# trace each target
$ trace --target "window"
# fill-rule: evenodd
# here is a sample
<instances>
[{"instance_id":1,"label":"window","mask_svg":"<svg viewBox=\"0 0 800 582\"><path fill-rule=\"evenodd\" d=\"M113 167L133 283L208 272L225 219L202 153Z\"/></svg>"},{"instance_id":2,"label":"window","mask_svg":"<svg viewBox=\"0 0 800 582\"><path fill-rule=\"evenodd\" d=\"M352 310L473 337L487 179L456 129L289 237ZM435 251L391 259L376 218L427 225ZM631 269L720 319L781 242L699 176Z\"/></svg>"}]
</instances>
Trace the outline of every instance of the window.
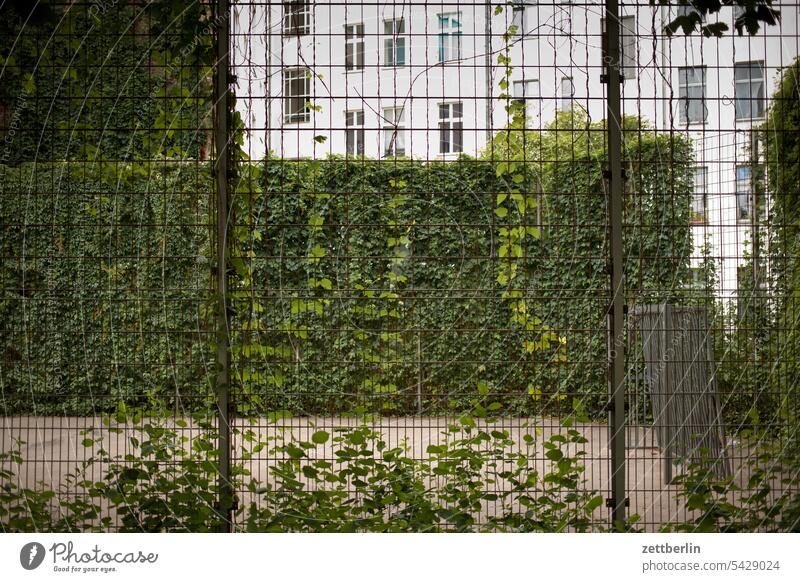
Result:
<instances>
[{"instance_id":1,"label":"window","mask_svg":"<svg viewBox=\"0 0 800 582\"><path fill-rule=\"evenodd\" d=\"M735 95L735 106L736 120L760 119L764 116L765 100L765 94L764 67L762 62L754 63L737 63L734 67Z\"/></svg>"},{"instance_id":2,"label":"window","mask_svg":"<svg viewBox=\"0 0 800 582\"><path fill-rule=\"evenodd\" d=\"M529 116L538 118L540 114L539 108L540 102L540 88L538 79L524 80L513 82L513 96L515 100L522 102L525 106L525 114Z\"/></svg>"},{"instance_id":3,"label":"window","mask_svg":"<svg viewBox=\"0 0 800 582\"><path fill-rule=\"evenodd\" d=\"M283 71L284 91L284 123L291 123L308 122L310 119L311 80L309 71L306 69L288 69Z\"/></svg>"},{"instance_id":4,"label":"window","mask_svg":"<svg viewBox=\"0 0 800 582\"><path fill-rule=\"evenodd\" d=\"M460 13L438 14L440 31L439 38L439 62L461 59L461 28Z\"/></svg>"},{"instance_id":5,"label":"window","mask_svg":"<svg viewBox=\"0 0 800 582\"><path fill-rule=\"evenodd\" d=\"M707 116L707 109L705 105L705 67L688 67L679 69L679 118L680 122L685 124L698 123L704 123Z\"/></svg>"},{"instance_id":6,"label":"window","mask_svg":"<svg viewBox=\"0 0 800 582\"><path fill-rule=\"evenodd\" d=\"M405 154L404 133L405 124L404 119L404 108L398 107L384 109L384 124L383 128L384 140L384 157L397 156L401 156Z\"/></svg>"},{"instance_id":7,"label":"window","mask_svg":"<svg viewBox=\"0 0 800 582\"><path fill-rule=\"evenodd\" d=\"M514 3L512 11L512 25L516 27L515 36L524 36L528 25L527 20L527 6L528 2L519 1Z\"/></svg>"},{"instance_id":8,"label":"window","mask_svg":"<svg viewBox=\"0 0 800 582\"><path fill-rule=\"evenodd\" d=\"M695 223L704 223L707 219L707 179L708 171L706 167L699 167L695 169L694 183L694 187L691 210L691 221Z\"/></svg>"},{"instance_id":9,"label":"window","mask_svg":"<svg viewBox=\"0 0 800 582\"><path fill-rule=\"evenodd\" d=\"M621 72L625 80L636 79L637 42L636 29L636 21L634 16L623 16L620 21L620 52Z\"/></svg>"},{"instance_id":10,"label":"window","mask_svg":"<svg viewBox=\"0 0 800 582\"><path fill-rule=\"evenodd\" d=\"M574 85L571 77L563 77L561 80L561 109L566 112L572 108L574 93Z\"/></svg>"},{"instance_id":11,"label":"window","mask_svg":"<svg viewBox=\"0 0 800 582\"><path fill-rule=\"evenodd\" d=\"M345 25L345 69L348 71L364 69L364 24Z\"/></svg>"},{"instance_id":12,"label":"window","mask_svg":"<svg viewBox=\"0 0 800 582\"><path fill-rule=\"evenodd\" d=\"M384 34L387 38L384 39L384 66L389 67L398 67L405 66L405 52L404 19L397 19L384 21Z\"/></svg>"},{"instance_id":13,"label":"window","mask_svg":"<svg viewBox=\"0 0 800 582\"><path fill-rule=\"evenodd\" d=\"M622 16L620 20L619 32L620 38L620 71L624 80L636 79L637 40L636 33L636 22L634 16ZM605 30L605 19L601 19L601 25L603 34L602 39L602 51L604 55L607 53Z\"/></svg>"},{"instance_id":14,"label":"window","mask_svg":"<svg viewBox=\"0 0 800 582\"><path fill-rule=\"evenodd\" d=\"M297 36L311 33L311 9L310 2L283 2L284 9L283 34L289 36Z\"/></svg>"},{"instance_id":15,"label":"window","mask_svg":"<svg viewBox=\"0 0 800 582\"><path fill-rule=\"evenodd\" d=\"M364 155L364 113L362 109L358 111L348 111L345 113L346 123L346 151L348 155Z\"/></svg>"},{"instance_id":16,"label":"window","mask_svg":"<svg viewBox=\"0 0 800 582\"><path fill-rule=\"evenodd\" d=\"M461 152L463 149L463 107L462 103L453 103L449 104L439 104L439 123L440 145L440 153L444 154Z\"/></svg>"},{"instance_id":17,"label":"window","mask_svg":"<svg viewBox=\"0 0 800 582\"><path fill-rule=\"evenodd\" d=\"M749 219L751 215L751 193L752 189L751 170L750 166L737 166L736 171L736 188L737 210L737 218L741 220Z\"/></svg>"},{"instance_id":18,"label":"window","mask_svg":"<svg viewBox=\"0 0 800 582\"><path fill-rule=\"evenodd\" d=\"M706 285L704 279L705 279L703 269L702 267L690 267L690 279L688 283L688 288L694 290L703 290Z\"/></svg>"},{"instance_id":19,"label":"window","mask_svg":"<svg viewBox=\"0 0 800 582\"><path fill-rule=\"evenodd\" d=\"M523 80L513 82L513 98L522 101L530 99L537 99L540 97L539 88L539 82L537 79L527 80L523 79Z\"/></svg>"}]
</instances>

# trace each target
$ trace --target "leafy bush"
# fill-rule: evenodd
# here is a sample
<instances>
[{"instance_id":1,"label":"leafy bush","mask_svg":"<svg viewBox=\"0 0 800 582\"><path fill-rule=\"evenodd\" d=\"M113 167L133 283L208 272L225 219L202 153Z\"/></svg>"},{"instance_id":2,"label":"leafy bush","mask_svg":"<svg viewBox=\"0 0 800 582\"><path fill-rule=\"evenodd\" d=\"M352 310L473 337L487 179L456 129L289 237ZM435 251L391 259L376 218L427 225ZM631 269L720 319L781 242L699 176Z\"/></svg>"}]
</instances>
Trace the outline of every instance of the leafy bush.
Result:
<instances>
[{"instance_id":1,"label":"leafy bush","mask_svg":"<svg viewBox=\"0 0 800 582\"><path fill-rule=\"evenodd\" d=\"M110 518L101 516L101 508L86 495L75 494L74 489L79 488L76 483L76 474L69 474L63 488L58 492L52 490L42 483L38 483L32 488L21 488L15 483L16 475L12 467L22 465L24 461L18 447L25 443L20 441L15 448L7 452L0 452L0 532L7 533L30 532L69 532L94 531L110 526Z\"/></svg>"},{"instance_id":2,"label":"leafy bush","mask_svg":"<svg viewBox=\"0 0 800 582\"><path fill-rule=\"evenodd\" d=\"M575 423L589 420L579 412L565 419L561 430L542 441L541 432L533 425L516 444L508 432L495 426L483 398L474 399L472 410L456 419L422 455L413 455L405 442L390 447L378 430L368 424L312 432L308 440L295 439L289 428L266 442L249 430L238 436L242 445L232 475L234 530L259 532L465 532L484 531L523 532L606 531L598 512L604 498L587 487L583 462L585 440ZM219 531L229 513L221 508L214 424L201 414L188 423L173 420L167 411L150 418L122 408L106 422L111 433L126 431L128 452L112 455L103 449L103 441L89 430L83 444L95 452L69 476L67 485L57 493L40 484L35 488L19 489L11 465L23 463L18 451L0 455L0 532L59 531L196 532ZM733 477L720 478L711 461L703 458L690 463L677 479L679 500L687 512L688 521L665 524L663 531L700 532L800 531L800 451L766 434L744 431L741 446L748 460ZM265 482L253 477L243 463L262 454L272 460ZM101 466L102 476L97 482L86 478L87 468ZM635 532L636 515L618 528Z\"/></svg>"},{"instance_id":3,"label":"leafy bush","mask_svg":"<svg viewBox=\"0 0 800 582\"><path fill-rule=\"evenodd\" d=\"M745 462L732 476L720 477L713 460L704 458L688 463L685 472L674 479L680 488L678 495L689 515L694 517L687 522L666 525L662 531L697 532L701 533L728 532L800 532L800 451L793 446L764 434L758 435L746 429L741 435L741 446L747 455Z\"/></svg>"},{"instance_id":4,"label":"leafy bush","mask_svg":"<svg viewBox=\"0 0 800 582\"><path fill-rule=\"evenodd\" d=\"M533 458L518 451L507 431L478 428L463 418L462 423L451 426L444 441L428 447L427 456L421 459L412 458L405 446L389 448L378 433L368 427L340 430L333 436L335 461L314 457L314 451L331 436L322 430L314 434L311 443L288 443L277 448L288 457L275 467L276 482L254 491L264 495L260 502L252 502L246 524L249 531L369 531L373 532L502 531L556 532L563 531L584 531L600 527L592 516L603 500L596 492L585 491L581 450L573 458L565 452L567 445L583 444L585 440L576 429L570 428L563 434L553 435L544 444L550 468L542 475L532 465ZM526 434L526 441L533 445L534 437Z\"/></svg>"},{"instance_id":5,"label":"leafy bush","mask_svg":"<svg viewBox=\"0 0 800 582\"><path fill-rule=\"evenodd\" d=\"M772 202L769 231L771 251L770 263L776 315L774 323L773 358L776 368L772 381L775 393L781 395L781 415L791 433L786 437L798 442L797 426L800 419L797 414L798 384L796 380L800 374L800 271L800 153L800 57L782 71L779 84L771 98L766 122L761 130L767 162L767 179Z\"/></svg>"},{"instance_id":6,"label":"leafy bush","mask_svg":"<svg viewBox=\"0 0 800 582\"><path fill-rule=\"evenodd\" d=\"M270 479L264 484L250 476L242 464L235 469L231 488L242 502L236 512L237 528L247 531L368 531L372 532L499 531L583 531L602 528L593 514L603 501L597 493L586 489L582 461L585 439L573 425L574 418L565 421L564 430L541 443L547 460L544 472L537 471L531 451L539 439L535 430L524 436L525 446L519 449L506 431L491 428L490 420L463 415L422 458L415 458L404 445L389 447L377 431L367 425L340 429L333 434L318 429L308 442L284 437L271 444L257 441L252 433L243 435L242 460L264 451L278 460L270 470ZM72 492L59 495L45 489L16 491L13 471L3 470L3 509L0 513L2 531L67 531L117 528L121 531L218 531L226 514L218 505L219 488L213 425L200 417L194 422L192 436L186 436L184 423L168 421L168 415L144 419L122 407L109 422L111 430L131 432L131 426L142 426L128 437L130 452L113 456L102 448L102 441L86 437L84 447L101 447L76 471ZM102 479L94 482L81 476L96 463L104 469ZM332 439L333 459L322 457L320 448ZM12 460L22 463L17 452Z\"/></svg>"}]
</instances>

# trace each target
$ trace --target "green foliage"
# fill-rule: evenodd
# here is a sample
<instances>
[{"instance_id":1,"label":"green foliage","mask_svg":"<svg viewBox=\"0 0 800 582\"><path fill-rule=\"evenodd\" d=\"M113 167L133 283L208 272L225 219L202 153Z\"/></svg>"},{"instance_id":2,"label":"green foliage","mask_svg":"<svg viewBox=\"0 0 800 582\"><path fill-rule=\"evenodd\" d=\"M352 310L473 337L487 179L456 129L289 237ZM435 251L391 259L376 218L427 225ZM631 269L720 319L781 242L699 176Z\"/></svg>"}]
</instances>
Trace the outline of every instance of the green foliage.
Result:
<instances>
[{"instance_id":1,"label":"green foliage","mask_svg":"<svg viewBox=\"0 0 800 582\"><path fill-rule=\"evenodd\" d=\"M57 492L49 488L43 483L38 483L31 487L20 488L14 468L22 466L24 461L19 448L25 443L18 440L10 450L0 452L0 532L4 533L97 531L110 525L110 518L101 516L101 507L88 496L76 494L76 490L83 486L79 480L77 473L69 473L61 490Z\"/></svg>"},{"instance_id":2,"label":"green foliage","mask_svg":"<svg viewBox=\"0 0 800 582\"><path fill-rule=\"evenodd\" d=\"M112 3L58 4L40 1L32 19L23 8L7 2L0 5L0 37L13 40L0 48L0 110L6 114L4 125L8 126L0 153L0 164L16 164L34 160L139 160L165 156L170 158L203 157L209 133L200 128L210 126L209 111L211 88L210 68L214 26L210 3L157 0L145 3L132 0L120 0Z\"/></svg>"},{"instance_id":3,"label":"green foliage","mask_svg":"<svg viewBox=\"0 0 800 582\"><path fill-rule=\"evenodd\" d=\"M509 312L502 310L502 289L491 290L498 275L497 248L485 229L495 221L495 206L498 193L508 193L510 180L499 176L491 163L465 158L457 162L427 164L405 160L381 161L333 159L297 162L267 159L259 189L265 193L263 201L255 203L254 224L257 240L247 234L241 253L254 272L241 283L274 290L269 310L245 295L233 328L259 329L249 335L240 364L263 380L248 403L266 403L266 407L308 412L333 412L360 407L383 412L404 412L417 409L416 390L422 377L422 397L425 410L446 410L465 402L479 373L507 394L524 398L527 381L506 363L530 358L518 338L500 331L508 326ZM251 318L254 304L258 322L239 324L241 316Z\"/></svg>"},{"instance_id":4,"label":"green foliage","mask_svg":"<svg viewBox=\"0 0 800 582\"><path fill-rule=\"evenodd\" d=\"M756 272L756 260L749 251L745 251L743 265L738 269L739 278L736 299L728 304L727 310L719 309L723 313L724 329L716 331L722 336L716 343L718 370L717 374L726 422L732 433L748 428L754 428L753 419L757 418L762 426L776 427L788 420L780 415L781 395L786 393L785 377L774 369L774 363L780 358L776 354L778 336L763 257Z\"/></svg>"},{"instance_id":5,"label":"green foliage","mask_svg":"<svg viewBox=\"0 0 800 582\"><path fill-rule=\"evenodd\" d=\"M664 531L708 533L729 532L800 532L800 451L796 447L772 438L766 434L758 434L748 430L740 435L741 441L739 445L746 454L745 462L730 477L720 477L714 466L715 461L703 457L687 464L685 472L674 479L679 488L678 498L691 518L686 522L670 524L664 527Z\"/></svg>"},{"instance_id":6,"label":"green foliage","mask_svg":"<svg viewBox=\"0 0 800 582\"><path fill-rule=\"evenodd\" d=\"M122 531L141 532L205 532L220 531L223 517L218 508L219 489L218 454L217 438L211 420L203 415L195 415L191 429L186 421L174 419L171 412L162 410L159 416L142 419L137 413L128 414L122 406L114 416L113 422L108 420L110 435L132 432L126 423L142 427L128 438L128 452L124 455L113 455L103 448L103 440L97 440L101 448L84 464L84 468L98 463L104 472L102 480L95 482L84 482L90 497L100 499L115 511Z\"/></svg>"},{"instance_id":7,"label":"green foliage","mask_svg":"<svg viewBox=\"0 0 800 582\"><path fill-rule=\"evenodd\" d=\"M723 7L732 6L740 8L742 12L737 17L733 25L740 37L745 31L750 35L755 35L764 25L769 26L775 25L779 22L781 14L779 10L774 9L772 0L681 0L677 2L670 0L650 0L650 5L659 4L663 6L679 5L693 8L687 14L675 16L665 28L666 34L672 35L680 29L684 35L690 35L697 30L707 37L721 37L729 28L725 21L713 20L709 16L720 13Z\"/></svg>"},{"instance_id":8,"label":"green foliage","mask_svg":"<svg viewBox=\"0 0 800 582\"><path fill-rule=\"evenodd\" d=\"M203 408L213 350L208 340L210 329L207 301L210 280L208 209L209 174L207 165L195 164L28 164L15 168L0 166L0 248L5 258L0 266L0 351L5 359L0 374L4 397L2 414L90 414L113 410L120 401L143 405L148 393L168 402L178 410Z\"/></svg>"},{"instance_id":9,"label":"green foliage","mask_svg":"<svg viewBox=\"0 0 800 582\"><path fill-rule=\"evenodd\" d=\"M588 411L596 412L605 390L602 372L590 359L604 359L604 294L605 279L602 258L605 235L602 172L593 150L565 150L554 129L542 141L570 161L545 167L544 225L538 215L539 174L524 166L500 169L490 161L469 159L446 163L330 159L298 162L269 159L263 164L243 163L237 183L237 218L229 262L237 276L229 288L234 317L232 344L238 412L246 414L278 410L329 413L362 409L399 413L417 410L418 385L425 411L449 411L466 403L478 378L515 412L557 410L564 395L576 387L594 396ZM98 165L88 174L84 165L30 165L2 169L0 247L9 259L2 264L2 346L10 365L2 367L6 412L85 414L112 410L120 400L144 404L148 393L179 409L202 410L214 357L207 297L210 289L209 196L211 178L206 164L177 163ZM633 180L643 194L629 197L629 211L648 224L666 220L675 225L688 211L689 182L679 165L669 177L650 167L656 151L669 156L669 143L643 141L630 149ZM672 226L670 237L658 235L661 229L633 227L628 242L629 270L651 290L682 284L689 247L687 230ZM649 256L669 256L674 262L640 260ZM597 330L597 334L569 333L570 329ZM576 367L572 376L558 371L567 365ZM485 230L496 224L496 238ZM575 137L589 135L586 126Z\"/></svg>"},{"instance_id":10,"label":"green foliage","mask_svg":"<svg viewBox=\"0 0 800 582\"><path fill-rule=\"evenodd\" d=\"M476 398L471 412L461 415L423 455L412 454L406 443L389 446L379 431L367 424L337 430L332 434L317 429L309 441L297 440L288 428L268 444L249 431L240 434L239 464L234 464L232 488L237 494L236 522L241 530L275 532L368 532L509 531L548 532L602 530L595 513L602 504L602 497L587 488L582 461L586 439L573 423L584 418L568 417L562 428L545 440L535 426L522 431L523 443L518 444L484 412L493 406L483 398ZM108 429L87 432L87 459L77 471L69 490L57 495L42 485L34 490L17 491L13 484L17 478L12 470L2 470L1 531L66 531L108 529L112 524L124 532L202 532L219 530L223 518L217 508L218 480L216 449L217 435L209 419L199 414L189 423L175 419L167 412L148 418L123 405L106 422ZM244 462L261 453L275 460L264 483L254 478L246 471ZM126 434L125 453L110 454L102 437ZM96 464L103 468L102 479L93 482L83 476ZM22 464L19 452L14 452L12 461Z\"/></svg>"},{"instance_id":11,"label":"green foliage","mask_svg":"<svg viewBox=\"0 0 800 582\"><path fill-rule=\"evenodd\" d=\"M775 304L776 318L773 325L776 331L774 354L779 367L773 377L784 379L781 416L789 426L796 427L798 422L797 408L798 384L796 380L800 375L800 297L800 191L798 187L800 181L800 59L796 59L792 64L784 69L778 86L770 101L767 119L762 129L767 165L767 179L773 202L770 219L771 274Z\"/></svg>"},{"instance_id":12,"label":"green foliage","mask_svg":"<svg viewBox=\"0 0 800 582\"><path fill-rule=\"evenodd\" d=\"M440 442L428 446L426 454L419 458L413 457L407 444L389 447L379 432L368 426L338 430L333 439L333 461L311 443L281 444L274 449L284 457L274 470L275 483L251 491L259 497L250 504L246 525L248 531L369 532L507 531L556 532L601 529L592 516L603 500L596 493L585 489L580 446L587 441L575 428L565 428L564 434L555 434L544 442L548 469L540 475L530 452L539 438L526 433L527 446L519 449L506 431L492 428L491 424L463 417L443 434ZM579 447L574 457L567 453L568 446Z\"/></svg>"},{"instance_id":13,"label":"green foliage","mask_svg":"<svg viewBox=\"0 0 800 582\"><path fill-rule=\"evenodd\" d=\"M534 312L567 343L559 350L560 365L539 369L531 390L544 394L581 395L592 414L599 414L607 392L605 373L606 346L605 319L608 297L606 183L602 174L607 162L604 121L590 122L583 111L562 112L541 131L510 127L498 133L483 154L490 159L507 160L529 167L539 181L542 240L528 252L527 292ZM672 301L682 296L689 274L689 257L692 251L689 221L690 198L693 186L693 157L691 141L684 136L655 133L644 120L626 116L623 120L623 163L627 176L624 195L623 222L627 225L623 237L627 294L641 304Z\"/></svg>"}]
</instances>

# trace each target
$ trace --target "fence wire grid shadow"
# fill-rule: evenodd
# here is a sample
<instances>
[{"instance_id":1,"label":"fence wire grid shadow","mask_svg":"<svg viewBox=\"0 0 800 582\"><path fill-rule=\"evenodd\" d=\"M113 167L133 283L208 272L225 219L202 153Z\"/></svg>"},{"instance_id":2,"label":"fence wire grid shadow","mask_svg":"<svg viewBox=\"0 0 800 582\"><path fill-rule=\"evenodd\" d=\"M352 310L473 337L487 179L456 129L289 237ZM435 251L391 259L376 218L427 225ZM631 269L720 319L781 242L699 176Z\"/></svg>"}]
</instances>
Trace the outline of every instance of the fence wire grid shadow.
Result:
<instances>
[{"instance_id":1,"label":"fence wire grid shadow","mask_svg":"<svg viewBox=\"0 0 800 582\"><path fill-rule=\"evenodd\" d=\"M800 45L798 3L774 3L780 19L751 33L748 9L728 6L707 15L697 3L286 2L202 1L187 4L124 2L53 2L28 10L4 4L0 104L1 390L0 465L1 531L797 531L800 518L798 420L797 205ZM729 27L719 38L699 30L721 22Z\"/></svg>"}]
</instances>

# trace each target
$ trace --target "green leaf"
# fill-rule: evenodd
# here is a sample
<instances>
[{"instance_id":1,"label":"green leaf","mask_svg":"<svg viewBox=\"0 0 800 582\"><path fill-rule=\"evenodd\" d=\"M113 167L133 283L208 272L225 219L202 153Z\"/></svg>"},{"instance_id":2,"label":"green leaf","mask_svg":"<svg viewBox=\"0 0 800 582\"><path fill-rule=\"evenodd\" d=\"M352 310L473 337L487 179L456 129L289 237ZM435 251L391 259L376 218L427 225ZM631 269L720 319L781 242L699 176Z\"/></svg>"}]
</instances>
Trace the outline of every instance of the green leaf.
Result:
<instances>
[{"instance_id":1,"label":"green leaf","mask_svg":"<svg viewBox=\"0 0 800 582\"><path fill-rule=\"evenodd\" d=\"M563 452L558 449L550 449L545 454L546 458L552 461L560 461L564 456Z\"/></svg>"},{"instance_id":2,"label":"green leaf","mask_svg":"<svg viewBox=\"0 0 800 582\"><path fill-rule=\"evenodd\" d=\"M305 452L302 449L291 443L285 446L285 450L289 457L293 459L299 459L305 456Z\"/></svg>"},{"instance_id":3,"label":"green leaf","mask_svg":"<svg viewBox=\"0 0 800 582\"><path fill-rule=\"evenodd\" d=\"M328 432L324 431L318 431L313 434L311 439L313 443L318 444L323 444L328 441L330 436Z\"/></svg>"},{"instance_id":4,"label":"green leaf","mask_svg":"<svg viewBox=\"0 0 800 582\"><path fill-rule=\"evenodd\" d=\"M600 495L594 497L586 504L585 509L585 513L591 513L595 510L602 505L603 499Z\"/></svg>"}]
</instances>

